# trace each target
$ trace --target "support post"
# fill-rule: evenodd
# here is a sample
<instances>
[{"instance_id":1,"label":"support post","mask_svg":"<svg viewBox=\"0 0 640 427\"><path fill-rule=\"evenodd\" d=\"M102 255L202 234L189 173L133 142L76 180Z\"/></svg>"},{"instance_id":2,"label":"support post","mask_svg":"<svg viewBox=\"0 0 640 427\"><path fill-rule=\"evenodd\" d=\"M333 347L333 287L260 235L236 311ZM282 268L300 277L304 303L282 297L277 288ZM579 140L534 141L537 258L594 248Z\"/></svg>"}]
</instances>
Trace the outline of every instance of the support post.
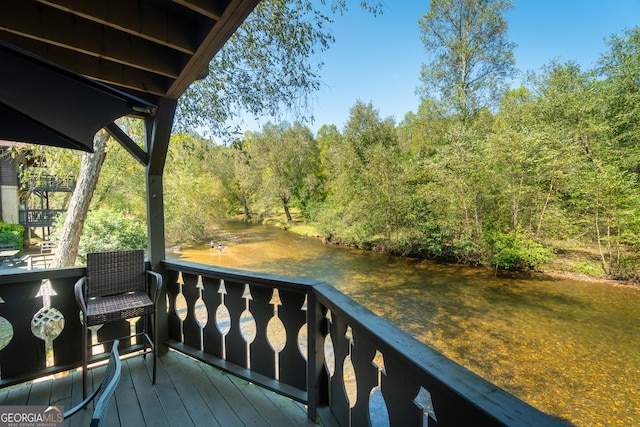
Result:
<instances>
[{"instance_id":1,"label":"support post","mask_svg":"<svg viewBox=\"0 0 640 427\"><path fill-rule=\"evenodd\" d=\"M164 214L163 181L164 169L177 101L165 98L160 101L155 117L146 120L145 133L146 151L148 155L148 164L146 168L146 186L148 249L148 255L152 270L161 273L166 279L166 274L161 268L161 263L165 258L165 237ZM157 318L155 322L158 327L153 333L158 335L157 342L162 345L157 350L161 354L168 350L163 344L168 340L167 314L165 293L167 289L163 289L158 301L156 313Z\"/></svg>"},{"instance_id":2,"label":"support post","mask_svg":"<svg viewBox=\"0 0 640 427\"><path fill-rule=\"evenodd\" d=\"M146 150L148 154L148 164L146 169L147 199L148 250L148 254L152 269L157 270L165 257L164 211L163 190L163 177L164 169L177 101L172 99L163 98L160 102L155 116L146 122L145 139L147 145Z\"/></svg>"},{"instance_id":3,"label":"support post","mask_svg":"<svg viewBox=\"0 0 640 427\"><path fill-rule=\"evenodd\" d=\"M316 299L315 290L311 289L307 294L307 328L308 362L307 367L308 371L307 376L307 415L313 422L317 422L318 415L318 407L323 404L327 404L322 384L324 365L324 338L323 323L324 315L320 305Z\"/></svg>"}]
</instances>

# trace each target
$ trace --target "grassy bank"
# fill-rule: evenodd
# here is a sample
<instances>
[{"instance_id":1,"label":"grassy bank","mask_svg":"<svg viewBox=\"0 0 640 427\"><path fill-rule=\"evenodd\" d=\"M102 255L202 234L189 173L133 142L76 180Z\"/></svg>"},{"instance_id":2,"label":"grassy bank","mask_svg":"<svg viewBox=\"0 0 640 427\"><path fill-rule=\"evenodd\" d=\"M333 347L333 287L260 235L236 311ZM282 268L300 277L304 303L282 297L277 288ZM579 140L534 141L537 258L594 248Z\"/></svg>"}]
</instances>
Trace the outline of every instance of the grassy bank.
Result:
<instances>
[{"instance_id":1,"label":"grassy bank","mask_svg":"<svg viewBox=\"0 0 640 427\"><path fill-rule=\"evenodd\" d=\"M575 278L581 280L613 281L607 275L602 266L600 255L595 245L587 245L581 242L552 241L547 243L555 251L555 257L550 261L539 265L535 270L542 273ZM298 215L293 214L293 222L288 222L283 213L275 213L270 215L255 219L251 222L278 227L297 234L309 237L323 239L322 233L312 225L307 223ZM631 284L639 284L638 280L634 279L633 274L629 274L632 278L618 281L616 282Z\"/></svg>"}]
</instances>

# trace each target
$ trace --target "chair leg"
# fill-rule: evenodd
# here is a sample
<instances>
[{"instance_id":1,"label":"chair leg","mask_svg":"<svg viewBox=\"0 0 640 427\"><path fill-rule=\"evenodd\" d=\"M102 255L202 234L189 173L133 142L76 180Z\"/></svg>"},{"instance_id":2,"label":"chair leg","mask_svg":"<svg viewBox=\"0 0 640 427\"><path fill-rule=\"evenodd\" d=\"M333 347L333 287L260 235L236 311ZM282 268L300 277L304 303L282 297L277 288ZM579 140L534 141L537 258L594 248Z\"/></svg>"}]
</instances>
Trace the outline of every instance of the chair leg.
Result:
<instances>
[{"instance_id":1,"label":"chair leg","mask_svg":"<svg viewBox=\"0 0 640 427\"><path fill-rule=\"evenodd\" d=\"M142 328L141 335L138 336L142 338L143 344L143 351L142 355L144 360L146 360L147 352L147 345L150 345L149 330L149 315L146 315L141 319L142 323Z\"/></svg>"},{"instance_id":2,"label":"chair leg","mask_svg":"<svg viewBox=\"0 0 640 427\"><path fill-rule=\"evenodd\" d=\"M158 324L157 315L157 308L153 315L153 331L152 329L153 337L153 346L152 350L153 354L153 367L152 384L156 384L156 371L158 344L158 333L157 322Z\"/></svg>"},{"instance_id":3,"label":"chair leg","mask_svg":"<svg viewBox=\"0 0 640 427\"><path fill-rule=\"evenodd\" d=\"M84 321L82 327L83 331L82 342L82 381L83 397L83 401L87 396L87 378L88 360L87 339L88 329Z\"/></svg>"}]
</instances>

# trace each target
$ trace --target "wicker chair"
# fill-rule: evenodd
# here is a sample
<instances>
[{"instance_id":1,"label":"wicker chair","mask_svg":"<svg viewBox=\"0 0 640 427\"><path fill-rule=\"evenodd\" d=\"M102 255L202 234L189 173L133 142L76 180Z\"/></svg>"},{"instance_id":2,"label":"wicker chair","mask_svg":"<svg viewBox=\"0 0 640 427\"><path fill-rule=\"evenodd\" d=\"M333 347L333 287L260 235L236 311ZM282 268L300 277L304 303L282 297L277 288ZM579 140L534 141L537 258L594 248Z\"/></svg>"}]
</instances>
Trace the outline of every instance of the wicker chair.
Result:
<instances>
[{"instance_id":1,"label":"wicker chair","mask_svg":"<svg viewBox=\"0 0 640 427\"><path fill-rule=\"evenodd\" d=\"M144 326L142 332L145 356L150 349L153 355L153 385L156 381L157 317L156 308L162 285L162 275L145 269L144 252L140 250L126 251L91 253L87 255L86 275L75 284L75 296L83 316L83 358L83 397L86 397L87 381L88 352L93 346L88 342L90 326L98 325L138 317L143 318ZM149 333L149 317L153 317L152 340ZM155 281L155 287L150 285Z\"/></svg>"}]
</instances>

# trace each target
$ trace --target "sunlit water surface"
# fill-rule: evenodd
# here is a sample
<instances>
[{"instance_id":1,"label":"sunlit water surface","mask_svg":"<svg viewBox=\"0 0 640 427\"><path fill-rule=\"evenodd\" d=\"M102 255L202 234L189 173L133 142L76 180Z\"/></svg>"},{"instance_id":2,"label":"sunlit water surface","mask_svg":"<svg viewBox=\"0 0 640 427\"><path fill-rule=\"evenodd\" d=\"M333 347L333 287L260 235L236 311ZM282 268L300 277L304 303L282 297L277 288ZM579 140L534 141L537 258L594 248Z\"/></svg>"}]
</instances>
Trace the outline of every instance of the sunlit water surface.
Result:
<instances>
[{"instance_id":1,"label":"sunlit water surface","mask_svg":"<svg viewBox=\"0 0 640 427\"><path fill-rule=\"evenodd\" d=\"M168 254L181 259L211 265L327 281L377 314L481 376L545 412L583 426L640 426L640 288L551 277L542 274L495 276L492 271L382 255L348 248L325 245L316 239L304 237L272 227L229 222L221 233L222 251L210 250L209 245Z\"/></svg>"}]
</instances>

